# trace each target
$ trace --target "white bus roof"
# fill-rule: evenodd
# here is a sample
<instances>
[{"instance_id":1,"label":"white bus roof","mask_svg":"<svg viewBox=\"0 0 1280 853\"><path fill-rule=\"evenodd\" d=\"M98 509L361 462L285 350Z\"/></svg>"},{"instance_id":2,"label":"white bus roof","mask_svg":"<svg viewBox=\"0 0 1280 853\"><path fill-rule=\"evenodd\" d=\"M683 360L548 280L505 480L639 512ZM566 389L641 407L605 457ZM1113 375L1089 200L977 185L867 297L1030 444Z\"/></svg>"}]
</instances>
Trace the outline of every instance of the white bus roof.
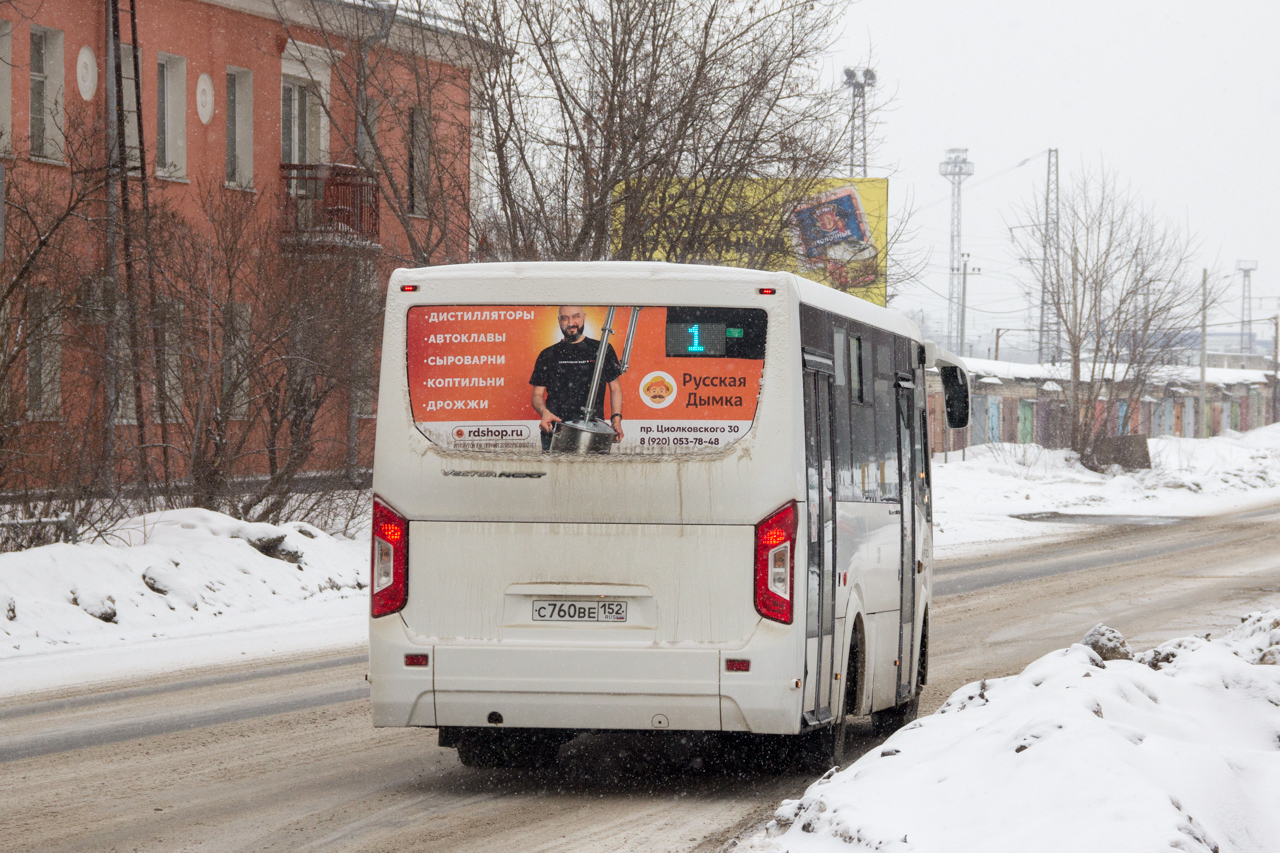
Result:
<instances>
[{"instance_id":1,"label":"white bus roof","mask_svg":"<svg viewBox=\"0 0 1280 853\"><path fill-rule=\"evenodd\" d=\"M590 261L586 262L515 262L453 265L397 269L392 276L393 287L411 284L425 285L443 277L456 281L466 281L480 287L501 277L517 280L563 281L588 276L597 284L619 283L636 279L665 280L676 278L685 283L723 284L732 282L749 283L751 287L793 286L802 302L921 342L919 328L913 321L896 312L791 273L765 271L722 266L629 261ZM454 295L452 301L468 298ZM471 299L480 294L467 294Z\"/></svg>"}]
</instances>

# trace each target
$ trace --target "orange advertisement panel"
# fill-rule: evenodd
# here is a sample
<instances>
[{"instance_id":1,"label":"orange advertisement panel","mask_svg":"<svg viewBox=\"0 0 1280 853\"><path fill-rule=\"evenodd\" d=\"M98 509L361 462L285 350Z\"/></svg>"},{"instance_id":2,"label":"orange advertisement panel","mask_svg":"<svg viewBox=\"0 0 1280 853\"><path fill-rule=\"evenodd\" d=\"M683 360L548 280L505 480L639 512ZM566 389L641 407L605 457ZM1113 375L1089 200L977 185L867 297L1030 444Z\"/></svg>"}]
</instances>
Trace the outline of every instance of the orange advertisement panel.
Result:
<instances>
[{"instance_id":1,"label":"orange advertisement panel","mask_svg":"<svg viewBox=\"0 0 1280 853\"><path fill-rule=\"evenodd\" d=\"M548 388L545 406L563 421L581 421L583 409L563 403L566 390L585 399L608 307L583 306L585 340L568 341L561 327L561 306L418 306L408 310L407 369L413 418L418 428L435 443L454 450L543 451L546 444L532 400L535 387ZM627 370L608 382L624 352L633 307L617 307L595 414L605 419L621 410L621 437L612 448L613 453L657 453L720 449L747 434L755 415L764 359L766 314L760 309L642 307L639 311ZM576 373L555 374L562 362ZM540 354L547 365L534 377ZM547 385L534 386L535 377Z\"/></svg>"}]
</instances>

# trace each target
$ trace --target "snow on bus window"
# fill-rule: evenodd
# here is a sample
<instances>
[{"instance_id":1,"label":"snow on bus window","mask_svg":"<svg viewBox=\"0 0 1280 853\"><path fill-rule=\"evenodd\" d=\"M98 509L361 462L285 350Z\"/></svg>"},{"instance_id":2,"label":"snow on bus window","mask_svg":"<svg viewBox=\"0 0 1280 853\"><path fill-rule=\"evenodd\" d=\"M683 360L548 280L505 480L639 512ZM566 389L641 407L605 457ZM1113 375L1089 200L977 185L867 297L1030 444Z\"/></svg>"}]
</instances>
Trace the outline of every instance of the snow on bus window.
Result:
<instances>
[{"instance_id":1,"label":"snow on bus window","mask_svg":"<svg viewBox=\"0 0 1280 853\"><path fill-rule=\"evenodd\" d=\"M638 453L657 454L715 451L735 442L749 431L756 411L765 352L766 312L759 309L708 307L616 307L597 383L597 357L610 309L606 306L432 306L411 307L407 319L407 369L413 418L419 430L438 445L457 451Z\"/></svg>"}]
</instances>

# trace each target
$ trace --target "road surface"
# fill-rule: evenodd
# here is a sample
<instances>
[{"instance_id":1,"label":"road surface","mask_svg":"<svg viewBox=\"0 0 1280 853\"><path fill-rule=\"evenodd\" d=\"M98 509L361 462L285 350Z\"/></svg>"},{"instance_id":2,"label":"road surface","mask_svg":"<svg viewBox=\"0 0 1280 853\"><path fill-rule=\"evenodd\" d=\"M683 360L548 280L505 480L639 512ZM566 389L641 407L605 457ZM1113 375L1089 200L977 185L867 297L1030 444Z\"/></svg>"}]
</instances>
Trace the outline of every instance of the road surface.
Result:
<instances>
[{"instance_id":1,"label":"road surface","mask_svg":"<svg viewBox=\"0 0 1280 853\"><path fill-rule=\"evenodd\" d=\"M304 658L174 675L87 692L61 691L0 702L0 850L31 851L504 851L713 851L763 823L779 800L802 793L813 773L762 774L718 753L714 739L663 734L583 736L563 748L558 768L542 771L482 771L461 767L454 750L437 748L432 730L374 730L370 723L362 648ZM1011 674L1046 652L1075 641L1099 620L1114 626L1140 648L1190 631L1221 630L1261 599L1280 596L1280 509L1279 504L1236 516L1192 520L1163 526L1092 526L1070 541L1020 547L938 564L932 622L931 684L925 689L922 710L934 710L953 690L977 678ZM879 743L860 725L849 740L851 759Z\"/></svg>"}]
</instances>

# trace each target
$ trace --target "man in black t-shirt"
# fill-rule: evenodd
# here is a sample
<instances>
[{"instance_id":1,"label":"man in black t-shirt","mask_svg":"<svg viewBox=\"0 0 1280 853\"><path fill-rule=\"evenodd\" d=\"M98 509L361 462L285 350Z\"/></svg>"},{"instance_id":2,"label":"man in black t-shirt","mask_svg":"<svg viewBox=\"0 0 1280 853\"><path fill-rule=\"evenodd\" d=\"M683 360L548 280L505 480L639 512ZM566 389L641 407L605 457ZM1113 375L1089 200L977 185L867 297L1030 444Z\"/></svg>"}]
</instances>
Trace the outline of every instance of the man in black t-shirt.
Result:
<instances>
[{"instance_id":1,"label":"man in black t-shirt","mask_svg":"<svg viewBox=\"0 0 1280 853\"><path fill-rule=\"evenodd\" d=\"M543 450L549 449L551 435L555 423L562 420L574 421L582 418L601 342L585 337L585 312L581 306L560 306L558 320L564 339L544 349L537 357L529 384L533 386L531 402L541 419ZM607 385L611 412L609 420L615 432L615 442L622 440L622 397L620 381L621 365L611 344L607 348L601 382ZM592 416L604 419L604 393L598 393Z\"/></svg>"}]
</instances>

